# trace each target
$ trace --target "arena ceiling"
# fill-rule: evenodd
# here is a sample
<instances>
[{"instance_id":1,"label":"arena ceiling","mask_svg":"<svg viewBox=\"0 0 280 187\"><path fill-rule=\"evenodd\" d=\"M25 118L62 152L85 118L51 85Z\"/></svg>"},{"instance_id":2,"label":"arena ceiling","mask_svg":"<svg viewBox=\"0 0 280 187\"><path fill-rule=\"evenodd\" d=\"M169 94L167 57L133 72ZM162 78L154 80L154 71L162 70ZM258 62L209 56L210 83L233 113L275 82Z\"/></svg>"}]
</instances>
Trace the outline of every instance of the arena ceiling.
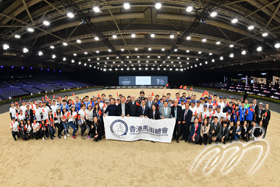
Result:
<instances>
[{"instance_id":1,"label":"arena ceiling","mask_svg":"<svg viewBox=\"0 0 280 187\"><path fill-rule=\"evenodd\" d=\"M225 68L240 69L240 65L251 64L252 68L257 67L263 69L280 69L280 0L195 0L191 1L181 0L128 0L124 1L116 0L99 1L91 0L1 0L0 5L0 36L2 41L0 55L23 58L29 56L38 60L53 63L75 67L98 69L104 71L134 70L177 71L185 71L193 69L200 69L209 70L219 68Z\"/></svg>"}]
</instances>

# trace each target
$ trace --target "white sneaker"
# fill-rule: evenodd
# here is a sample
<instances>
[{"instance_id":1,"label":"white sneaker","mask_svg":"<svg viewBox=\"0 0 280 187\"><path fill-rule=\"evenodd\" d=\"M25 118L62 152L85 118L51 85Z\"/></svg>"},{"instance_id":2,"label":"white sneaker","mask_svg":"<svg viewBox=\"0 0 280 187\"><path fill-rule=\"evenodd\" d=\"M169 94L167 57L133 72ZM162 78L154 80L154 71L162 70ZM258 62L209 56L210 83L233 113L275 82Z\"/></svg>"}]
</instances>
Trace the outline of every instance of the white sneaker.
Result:
<instances>
[{"instance_id":1,"label":"white sneaker","mask_svg":"<svg viewBox=\"0 0 280 187\"><path fill-rule=\"evenodd\" d=\"M64 139L66 139L66 135L64 135Z\"/></svg>"},{"instance_id":2,"label":"white sneaker","mask_svg":"<svg viewBox=\"0 0 280 187\"><path fill-rule=\"evenodd\" d=\"M68 137L70 137L70 134L67 134Z\"/></svg>"},{"instance_id":3,"label":"white sneaker","mask_svg":"<svg viewBox=\"0 0 280 187\"><path fill-rule=\"evenodd\" d=\"M42 138L43 142L45 140L43 136Z\"/></svg>"}]
</instances>

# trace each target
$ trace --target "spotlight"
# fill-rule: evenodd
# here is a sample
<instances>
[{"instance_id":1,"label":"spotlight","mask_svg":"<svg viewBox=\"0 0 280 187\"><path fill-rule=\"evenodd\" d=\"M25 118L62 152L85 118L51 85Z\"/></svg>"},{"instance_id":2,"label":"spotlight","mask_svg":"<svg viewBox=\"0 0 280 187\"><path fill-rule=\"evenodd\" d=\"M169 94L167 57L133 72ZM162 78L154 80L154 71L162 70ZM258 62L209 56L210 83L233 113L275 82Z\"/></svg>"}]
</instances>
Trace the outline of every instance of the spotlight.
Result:
<instances>
[{"instance_id":1,"label":"spotlight","mask_svg":"<svg viewBox=\"0 0 280 187\"><path fill-rule=\"evenodd\" d=\"M220 60L223 60L224 59L222 55L220 58Z\"/></svg>"},{"instance_id":2,"label":"spotlight","mask_svg":"<svg viewBox=\"0 0 280 187\"><path fill-rule=\"evenodd\" d=\"M54 55L53 53L52 58L55 59L56 57L55 53Z\"/></svg>"},{"instance_id":3,"label":"spotlight","mask_svg":"<svg viewBox=\"0 0 280 187\"><path fill-rule=\"evenodd\" d=\"M122 53L124 50L124 48L121 48Z\"/></svg>"},{"instance_id":4,"label":"spotlight","mask_svg":"<svg viewBox=\"0 0 280 187\"><path fill-rule=\"evenodd\" d=\"M262 47L260 45L259 48L258 46L256 50L259 52L263 51L262 50Z\"/></svg>"},{"instance_id":5,"label":"spotlight","mask_svg":"<svg viewBox=\"0 0 280 187\"><path fill-rule=\"evenodd\" d=\"M44 20L43 23L45 26L49 26L50 24L50 22L46 20Z\"/></svg>"},{"instance_id":6,"label":"spotlight","mask_svg":"<svg viewBox=\"0 0 280 187\"><path fill-rule=\"evenodd\" d=\"M138 48L135 48L135 51L138 51Z\"/></svg>"},{"instance_id":7,"label":"spotlight","mask_svg":"<svg viewBox=\"0 0 280 187\"><path fill-rule=\"evenodd\" d=\"M39 51L38 54L38 56L43 56L43 52L41 51Z\"/></svg>"},{"instance_id":8,"label":"spotlight","mask_svg":"<svg viewBox=\"0 0 280 187\"><path fill-rule=\"evenodd\" d=\"M152 49L153 48L148 48L148 51L151 51Z\"/></svg>"},{"instance_id":9,"label":"spotlight","mask_svg":"<svg viewBox=\"0 0 280 187\"><path fill-rule=\"evenodd\" d=\"M84 52L85 55L89 54L87 53L89 52Z\"/></svg>"},{"instance_id":10,"label":"spotlight","mask_svg":"<svg viewBox=\"0 0 280 187\"><path fill-rule=\"evenodd\" d=\"M231 58L235 57L234 56L234 54L232 53L228 56Z\"/></svg>"},{"instance_id":11,"label":"spotlight","mask_svg":"<svg viewBox=\"0 0 280 187\"><path fill-rule=\"evenodd\" d=\"M98 6L94 6L93 9L94 12L96 13L100 12L100 8Z\"/></svg>"},{"instance_id":12,"label":"spotlight","mask_svg":"<svg viewBox=\"0 0 280 187\"><path fill-rule=\"evenodd\" d=\"M237 24L238 20L239 19L235 18L231 20L231 23L235 24L236 22Z\"/></svg>"},{"instance_id":13,"label":"spotlight","mask_svg":"<svg viewBox=\"0 0 280 187\"><path fill-rule=\"evenodd\" d=\"M218 41L217 40L216 45L220 45L221 43L222 42Z\"/></svg>"},{"instance_id":14,"label":"spotlight","mask_svg":"<svg viewBox=\"0 0 280 187\"><path fill-rule=\"evenodd\" d=\"M175 37L172 33L169 37L172 39Z\"/></svg>"},{"instance_id":15,"label":"spotlight","mask_svg":"<svg viewBox=\"0 0 280 187\"><path fill-rule=\"evenodd\" d=\"M99 54L101 52L97 50L96 53Z\"/></svg>"},{"instance_id":16,"label":"spotlight","mask_svg":"<svg viewBox=\"0 0 280 187\"><path fill-rule=\"evenodd\" d=\"M74 52L73 56L77 56L76 52L75 54Z\"/></svg>"},{"instance_id":17,"label":"spotlight","mask_svg":"<svg viewBox=\"0 0 280 187\"><path fill-rule=\"evenodd\" d=\"M191 51L187 50L186 49L186 53L189 53Z\"/></svg>"},{"instance_id":18,"label":"spotlight","mask_svg":"<svg viewBox=\"0 0 280 187\"><path fill-rule=\"evenodd\" d=\"M66 61L67 60L66 57L63 57L63 61Z\"/></svg>"},{"instance_id":19,"label":"spotlight","mask_svg":"<svg viewBox=\"0 0 280 187\"><path fill-rule=\"evenodd\" d=\"M100 39L98 38L100 37L96 36L95 35L94 40L98 41Z\"/></svg>"},{"instance_id":20,"label":"spotlight","mask_svg":"<svg viewBox=\"0 0 280 187\"><path fill-rule=\"evenodd\" d=\"M269 35L267 34L269 33L266 32L262 33L263 38L264 37L267 37Z\"/></svg>"},{"instance_id":21,"label":"spotlight","mask_svg":"<svg viewBox=\"0 0 280 187\"><path fill-rule=\"evenodd\" d=\"M178 50L179 49L174 49L174 52L177 52Z\"/></svg>"},{"instance_id":22,"label":"spotlight","mask_svg":"<svg viewBox=\"0 0 280 187\"><path fill-rule=\"evenodd\" d=\"M241 54L244 55L246 55L246 50L242 50Z\"/></svg>"},{"instance_id":23,"label":"spotlight","mask_svg":"<svg viewBox=\"0 0 280 187\"><path fill-rule=\"evenodd\" d=\"M23 48L23 53L28 53L30 51L26 48Z\"/></svg>"},{"instance_id":24,"label":"spotlight","mask_svg":"<svg viewBox=\"0 0 280 187\"><path fill-rule=\"evenodd\" d=\"M150 38L154 38L155 36L155 34L153 33L149 35L152 37Z\"/></svg>"},{"instance_id":25,"label":"spotlight","mask_svg":"<svg viewBox=\"0 0 280 187\"><path fill-rule=\"evenodd\" d=\"M187 36L186 38L187 40L191 40L191 36Z\"/></svg>"},{"instance_id":26,"label":"spotlight","mask_svg":"<svg viewBox=\"0 0 280 187\"><path fill-rule=\"evenodd\" d=\"M52 49L56 48L52 45L49 47Z\"/></svg>"},{"instance_id":27,"label":"spotlight","mask_svg":"<svg viewBox=\"0 0 280 187\"><path fill-rule=\"evenodd\" d=\"M165 48L160 49L163 51L165 51Z\"/></svg>"},{"instance_id":28,"label":"spotlight","mask_svg":"<svg viewBox=\"0 0 280 187\"><path fill-rule=\"evenodd\" d=\"M131 34L131 37L134 38L136 37L136 34L132 33L134 34Z\"/></svg>"},{"instance_id":29,"label":"spotlight","mask_svg":"<svg viewBox=\"0 0 280 187\"><path fill-rule=\"evenodd\" d=\"M277 49L279 49L280 47L280 43L279 42L277 43L273 46Z\"/></svg>"},{"instance_id":30,"label":"spotlight","mask_svg":"<svg viewBox=\"0 0 280 187\"><path fill-rule=\"evenodd\" d=\"M198 50L198 54L201 54L203 52L199 51Z\"/></svg>"},{"instance_id":31,"label":"spotlight","mask_svg":"<svg viewBox=\"0 0 280 187\"><path fill-rule=\"evenodd\" d=\"M81 42L81 40L79 39L75 41L80 44Z\"/></svg>"},{"instance_id":32,"label":"spotlight","mask_svg":"<svg viewBox=\"0 0 280 187\"><path fill-rule=\"evenodd\" d=\"M67 15L69 18L74 18L74 14L72 12L68 12Z\"/></svg>"},{"instance_id":33,"label":"spotlight","mask_svg":"<svg viewBox=\"0 0 280 187\"><path fill-rule=\"evenodd\" d=\"M206 42L208 40L204 38L203 40L202 38L202 42Z\"/></svg>"},{"instance_id":34,"label":"spotlight","mask_svg":"<svg viewBox=\"0 0 280 187\"><path fill-rule=\"evenodd\" d=\"M124 3L123 7L124 5L124 9L130 9L130 4L126 2L127 3Z\"/></svg>"},{"instance_id":35,"label":"spotlight","mask_svg":"<svg viewBox=\"0 0 280 187\"><path fill-rule=\"evenodd\" d=\"M230 44L229 47L232 48L235 46L232 44Z\"/></svg>"},{"instance_id":36,"label":"spotlight","mask_svg":"<svg viewBox=\"0 0 280 187\"><path fill-rule=\"evenodd\" d=\"M253 24L252 26L251 24L249 27L248 25L248 30L253 30L254 28Z\"/></svg>"},{"instance_id":37,"label":"spotlight","mask_svg":"<svg viewBox=\"0 0 280 187\"><path fill-rule=\"evenodd\" d=\"M191 12L193 10L193 6L189 6L186 8L186 12Z\"/></svg>"},{"instance_id":38,"label":"spotlight","mask_svg":"<svg viewBox=\"0 0 280 187\"><path fill-rule=\"evenodd\" d=\"M3 44L3 50L8 50L9 49L9 45L7 44Z\"/></svg>"},{"instance_id":39,"label":"spotlight","mask_svg":"<svg viewBox=\"0 0 280 187\"><path fill-rule=\"evenodd\" d=\"M108 52L112 52L112 50L110 49L108 49Z\"/></svg>"},{"instance_id":40,"label":"spotlight","mask_svg":"<svg viewBox=\"0 0 280 187\"><path fill-rule=\"evenodd\" d=\"M212 53L209 53L209 56L212 56Z\"/></svg>"},{"instance_id":41,"label":"spotlight","mask_svg":"<svg viewBox=\"0 0 280 187\"><path fill-rule=\"evenodd\" d=\"M112 38L115 39L117 38L117 35L113 34L115 35L112 35Z\"/></svg>"},{"instance_id":42,"label":"spotlight","mask_svg":"<svg viewBox=\"0 0 280 187\"><path fill-rule=\"evenodd\" d=\"M63 46L68 46L68 43L67 42L63 42Z\"/></svg>"},{"instance_id":43,"label":"spotlight","mask_svg":"<svg viewBox=\"0 0 280 187\"><path fill-rule=\"evenodd\" d=\"M26 29L28 30L26 31L30 32L34 32L34 29L30 27Z\"/></svg>"},{"instance_id":44,"label":"spotlight","mask_svg":"<svg viewBox=\"0 0 280 187\"><path fill-rule=\"evenodd\" d=\"M21 36L17 34L14 36L14 37L18 39L22 37Z\"/></svg>"},{"instance_id":45,"label":"spotlight","mask_svg":"<svg viewBox=\"0 0 280 187\"><path fill-rule=\"evenodd\" d=\"M217 16L217 12L215 11L214 11L209 15L212 17L216 17Z\"/></svg>"},{"instance_id":46,"label":"spotlight","mask_svg":"<svg viewBox=\"0 0 280 187\"><path fill-rule=\"evenodd\" d=\"M162 4L159 2L158 1L155 5L156 10L157 9L161 9Z\"/></svg>"}]
</instances>

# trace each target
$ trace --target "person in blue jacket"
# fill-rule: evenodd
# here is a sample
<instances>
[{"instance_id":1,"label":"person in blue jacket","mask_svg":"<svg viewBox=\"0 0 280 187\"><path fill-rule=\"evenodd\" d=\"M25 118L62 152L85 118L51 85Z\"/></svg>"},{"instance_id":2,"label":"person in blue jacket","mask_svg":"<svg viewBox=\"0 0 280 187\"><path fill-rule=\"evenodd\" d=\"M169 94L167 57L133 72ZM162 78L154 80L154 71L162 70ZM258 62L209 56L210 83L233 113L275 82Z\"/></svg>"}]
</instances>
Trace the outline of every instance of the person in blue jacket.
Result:
<instances>
[{"instance_id":1,"label":"person in blue jacket","mask_svg":"<svg viewBox=\"0 0 280 187\"><path fill-rule=\"evenodd\" d=\"M249 127L251 127L251 123L252 123L254 117L254 113L253 104L254 103L250 102L249 107L247 109L246 121L247 121Z\"/></svg>"},{"instance_id":2,"label":"person in blue jacket","mask_svg":"<svg viewBox=\"0 0 280 187\"><path fill-rule=\"evenodd\" d=\"M200 133L201 123L200 125L198 117L195 117L194 122L191 126L191 129L189 138L189 142L192 142L196 144L199 144L200 137Z\"/></svg>"},{"instance_id":3,"label":"person in blue jacket","mask_svg":"<svg viewBox=\"0 0 280 187\"><path fill-rule=\"evenodd\" d=\"M78 96L76 96L75 99L75 103L74 103L76 110L76 112L80 111L81 107L81 103Z\"/></svg>"},{"instance_id":4,"label":"person in blue jacket","mask_svg":"<svg viewBox=\"0 0 280 187\"><path fill-rule=\"evenodd\" d=\"M247 109L245 107L245 103L243 102L242 101L241 106L239 110L239 119L241 123L242 126L243 124L246 119L246 115Z\"/></svg>"}]
</instances>

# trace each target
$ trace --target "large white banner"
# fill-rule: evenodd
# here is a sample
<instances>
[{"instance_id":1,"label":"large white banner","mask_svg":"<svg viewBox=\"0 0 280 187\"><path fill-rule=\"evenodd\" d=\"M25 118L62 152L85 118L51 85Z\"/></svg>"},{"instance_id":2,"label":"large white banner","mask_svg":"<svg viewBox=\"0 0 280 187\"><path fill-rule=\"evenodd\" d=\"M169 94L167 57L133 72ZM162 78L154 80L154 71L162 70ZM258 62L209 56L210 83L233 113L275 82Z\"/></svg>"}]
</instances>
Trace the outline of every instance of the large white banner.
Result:
<instances>
[{"instance_id":1,"label":"large white banner","mask_svg":"<svg viewBox=\"0 0 280 187\"><path fill-rule=\"evenodd\" d=\"M131 117L108 116L104 117L104 122L106 139L120 140L123 141L133 141L141 139L169 143L171 143L175 124L175 118L167 119L154 120L147 118Z\"/></svg>"}]
</instances>

